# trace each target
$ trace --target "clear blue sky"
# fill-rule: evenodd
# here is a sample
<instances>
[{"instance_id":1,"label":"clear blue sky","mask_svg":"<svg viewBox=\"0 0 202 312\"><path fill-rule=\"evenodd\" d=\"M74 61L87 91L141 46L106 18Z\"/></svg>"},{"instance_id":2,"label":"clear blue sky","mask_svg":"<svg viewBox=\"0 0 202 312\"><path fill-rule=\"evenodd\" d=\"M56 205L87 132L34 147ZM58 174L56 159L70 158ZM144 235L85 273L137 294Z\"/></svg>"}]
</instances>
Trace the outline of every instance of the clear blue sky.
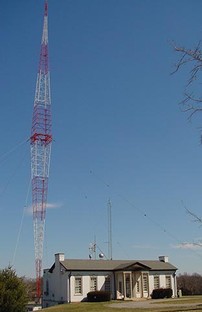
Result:
<instances>
[{"instance_id":1,"label":"clear blue sky","mask_svg":"<svg viewBox=\"0 0 202 312\"><path fill-rule=\"evenodd\" d=\"M188 74L186 70L174 75L170 75L178 58L170 45L172 40L188 48L194 47L202 37L201 0L152 0L49 0L49 41L53 126L53 141L49 186L48 203L52 208L47 210L44 250L44 267L52 266L55 252L64 252L68 258L88 258L89 245L95 238L99 247L107 255L107 200L111 198L112 206L113 259L157 259L159 255L167 255L171 263L179 268L179 273L202 273L202 247L193 249L193 243L202 240L202 230L185 211L185 206L202 218L202 147L200 143L200 128L202 121L200 117L189 123L186 115L180 112L178 104L183 96L183 90ZM31 202L30 181L30 153L29 140L43 20L43 0L0 1L0 81L1 89L0 140L0 269L13 262L18 275L35 276L32 216L29 212Z\"/></svg>"}]
</instances>

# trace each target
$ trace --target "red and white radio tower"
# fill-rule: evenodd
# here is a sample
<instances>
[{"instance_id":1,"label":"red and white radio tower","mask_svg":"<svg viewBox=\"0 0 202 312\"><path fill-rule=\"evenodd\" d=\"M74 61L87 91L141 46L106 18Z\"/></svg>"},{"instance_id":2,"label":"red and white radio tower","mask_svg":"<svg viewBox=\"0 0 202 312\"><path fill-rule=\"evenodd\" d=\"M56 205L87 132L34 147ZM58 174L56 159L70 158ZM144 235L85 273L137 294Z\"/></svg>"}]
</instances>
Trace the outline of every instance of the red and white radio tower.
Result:
<instances>
[{"instance_id":1,"label":"red and white radio tower","mask_svg":"<svg viewBox=\"0 0 202 312\"><path fill-rule=\"evenodd\" d=\"M51 113L50 82L50 78L48 62L48 2L45 0L45 6L42 38L41 45L40 58L37 78L33 112L31 134L30 140L31 150L31 168L32 190L33 225L34 229L35 264L36 268L37 294L38 300L41 296L41 286L42 266L43 250L44 232L46 209L47 199L48 183L50 160L52 138Z\"/></svg>"}]
</instances>

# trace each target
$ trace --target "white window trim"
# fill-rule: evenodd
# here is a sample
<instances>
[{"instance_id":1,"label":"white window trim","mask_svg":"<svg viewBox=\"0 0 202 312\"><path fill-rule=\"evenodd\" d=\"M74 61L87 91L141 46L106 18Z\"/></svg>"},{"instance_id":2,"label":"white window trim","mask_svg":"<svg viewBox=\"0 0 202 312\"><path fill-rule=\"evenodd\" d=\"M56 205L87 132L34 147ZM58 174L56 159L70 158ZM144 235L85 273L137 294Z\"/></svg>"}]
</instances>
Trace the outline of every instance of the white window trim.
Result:
<instances>
[{"instance_id":1,"label":"white window trim","mask_svg":"<svg viewBox=\"0 0 202 312\"><path fill-rule=\"evenodd\" d=\"M90 291L97 291L98 285L97 276L96 275L92 275L91 277L90 275Z\"/></svg>"},{"instance_id":2,"label":"white window trim","mask_svg":"<svg viewBox=\"0 0 202 312\"><path fill-rule=\"evenodd\" d=\"M154 289L156 289L160 288L160 279L159 275L154 275ZM156 284L159 284L158 285L158 287L156 287ZM157 283L156 282L155 280L158 280Z\"/></svg>"},{"instance_id":3,"label":"white window trim","mask_svg":"<svg viewBox=\"0 0 202 312\"><path fill-rule=\"evenodd\" d=\"M148 274L147 273L143 273L142 280L143 283L142 288L144 293L147 293L149 289L148 288Z\"/></svg>"},{"instance_id":4,"label":"white window trim","mask_svg":"<svg viewBox=\"0 0 202 312\"><path fill-rule=\"evenodd\" d=\"M74 294L75 296L79 296L83 295L83 281L82 276L75 276L74 279ZM80 279L81 281L81 285L80 286L76 286L76 279ZM76 287L81 288L81 292L76 292Z\"/></svg>"},{"instance_id":5,"label":"white window trim","mask_svg":"<svg viewBox=\"0 0 202 312\"><path fill-rule=\"evenodd\" d=\"M171 275L166 275L165 278L165 287L168 288L172 288L172 282ZM169 285L167 285L168 283L167 282L169 279Z\"/></svg>"}]
</instances>

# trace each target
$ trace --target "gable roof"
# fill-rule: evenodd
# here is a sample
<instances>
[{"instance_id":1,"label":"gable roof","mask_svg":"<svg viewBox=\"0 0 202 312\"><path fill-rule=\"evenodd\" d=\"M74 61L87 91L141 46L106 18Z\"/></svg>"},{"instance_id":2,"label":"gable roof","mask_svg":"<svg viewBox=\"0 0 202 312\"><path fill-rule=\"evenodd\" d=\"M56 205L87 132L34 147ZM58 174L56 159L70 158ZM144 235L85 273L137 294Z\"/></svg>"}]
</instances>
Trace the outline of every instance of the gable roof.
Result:
<instances>
[{"instance_id":1,"label":"gable roof","mask_svg":"<svg viewBox=\"0 0 202 312\"><path fill-rule=\"evenodd\" d=\"M103 260L94 260L90 259L84 260L86 259L64 259L66 260L60 262L65 269L69 271L108 271L131 270L133 271L138 270L164 270L162 271L170 270L175 271L178 269L177 268L168 262L162 262L158 260Z\"/></svg>"}]
</instances>

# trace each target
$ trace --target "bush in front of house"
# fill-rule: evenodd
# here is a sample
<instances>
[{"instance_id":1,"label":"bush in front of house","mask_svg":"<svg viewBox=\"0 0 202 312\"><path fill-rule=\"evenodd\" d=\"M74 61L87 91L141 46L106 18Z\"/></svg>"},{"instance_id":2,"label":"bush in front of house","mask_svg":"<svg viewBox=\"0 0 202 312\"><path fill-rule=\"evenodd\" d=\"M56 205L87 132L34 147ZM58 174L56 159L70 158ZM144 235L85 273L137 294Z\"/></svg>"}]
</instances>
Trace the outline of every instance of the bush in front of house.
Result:
<instances>
[{"instance_id":1,"label":"bush in front of house","mask_svg":"<svg viewBox=\"0 0 202 312\"><path fill-rule=\"evenodd\" d=\"M111 300L111 296L110 292L104 291L92 291L88 293L87 294L87 300L90 302L96 302L109 301Z\"/></svg>"},{"instance_id":2,"label":"bush in front of house","mask_svg":"<svg viewBox=\"0 0 202 312\"><path fill-rule=\"evenodd\" d=\"M151 299L156 299L171 298L173 294L173 292L171 288L161 288L157 289L154 289L151 296L153 298Z\"/></svg>"}]
</instances>

